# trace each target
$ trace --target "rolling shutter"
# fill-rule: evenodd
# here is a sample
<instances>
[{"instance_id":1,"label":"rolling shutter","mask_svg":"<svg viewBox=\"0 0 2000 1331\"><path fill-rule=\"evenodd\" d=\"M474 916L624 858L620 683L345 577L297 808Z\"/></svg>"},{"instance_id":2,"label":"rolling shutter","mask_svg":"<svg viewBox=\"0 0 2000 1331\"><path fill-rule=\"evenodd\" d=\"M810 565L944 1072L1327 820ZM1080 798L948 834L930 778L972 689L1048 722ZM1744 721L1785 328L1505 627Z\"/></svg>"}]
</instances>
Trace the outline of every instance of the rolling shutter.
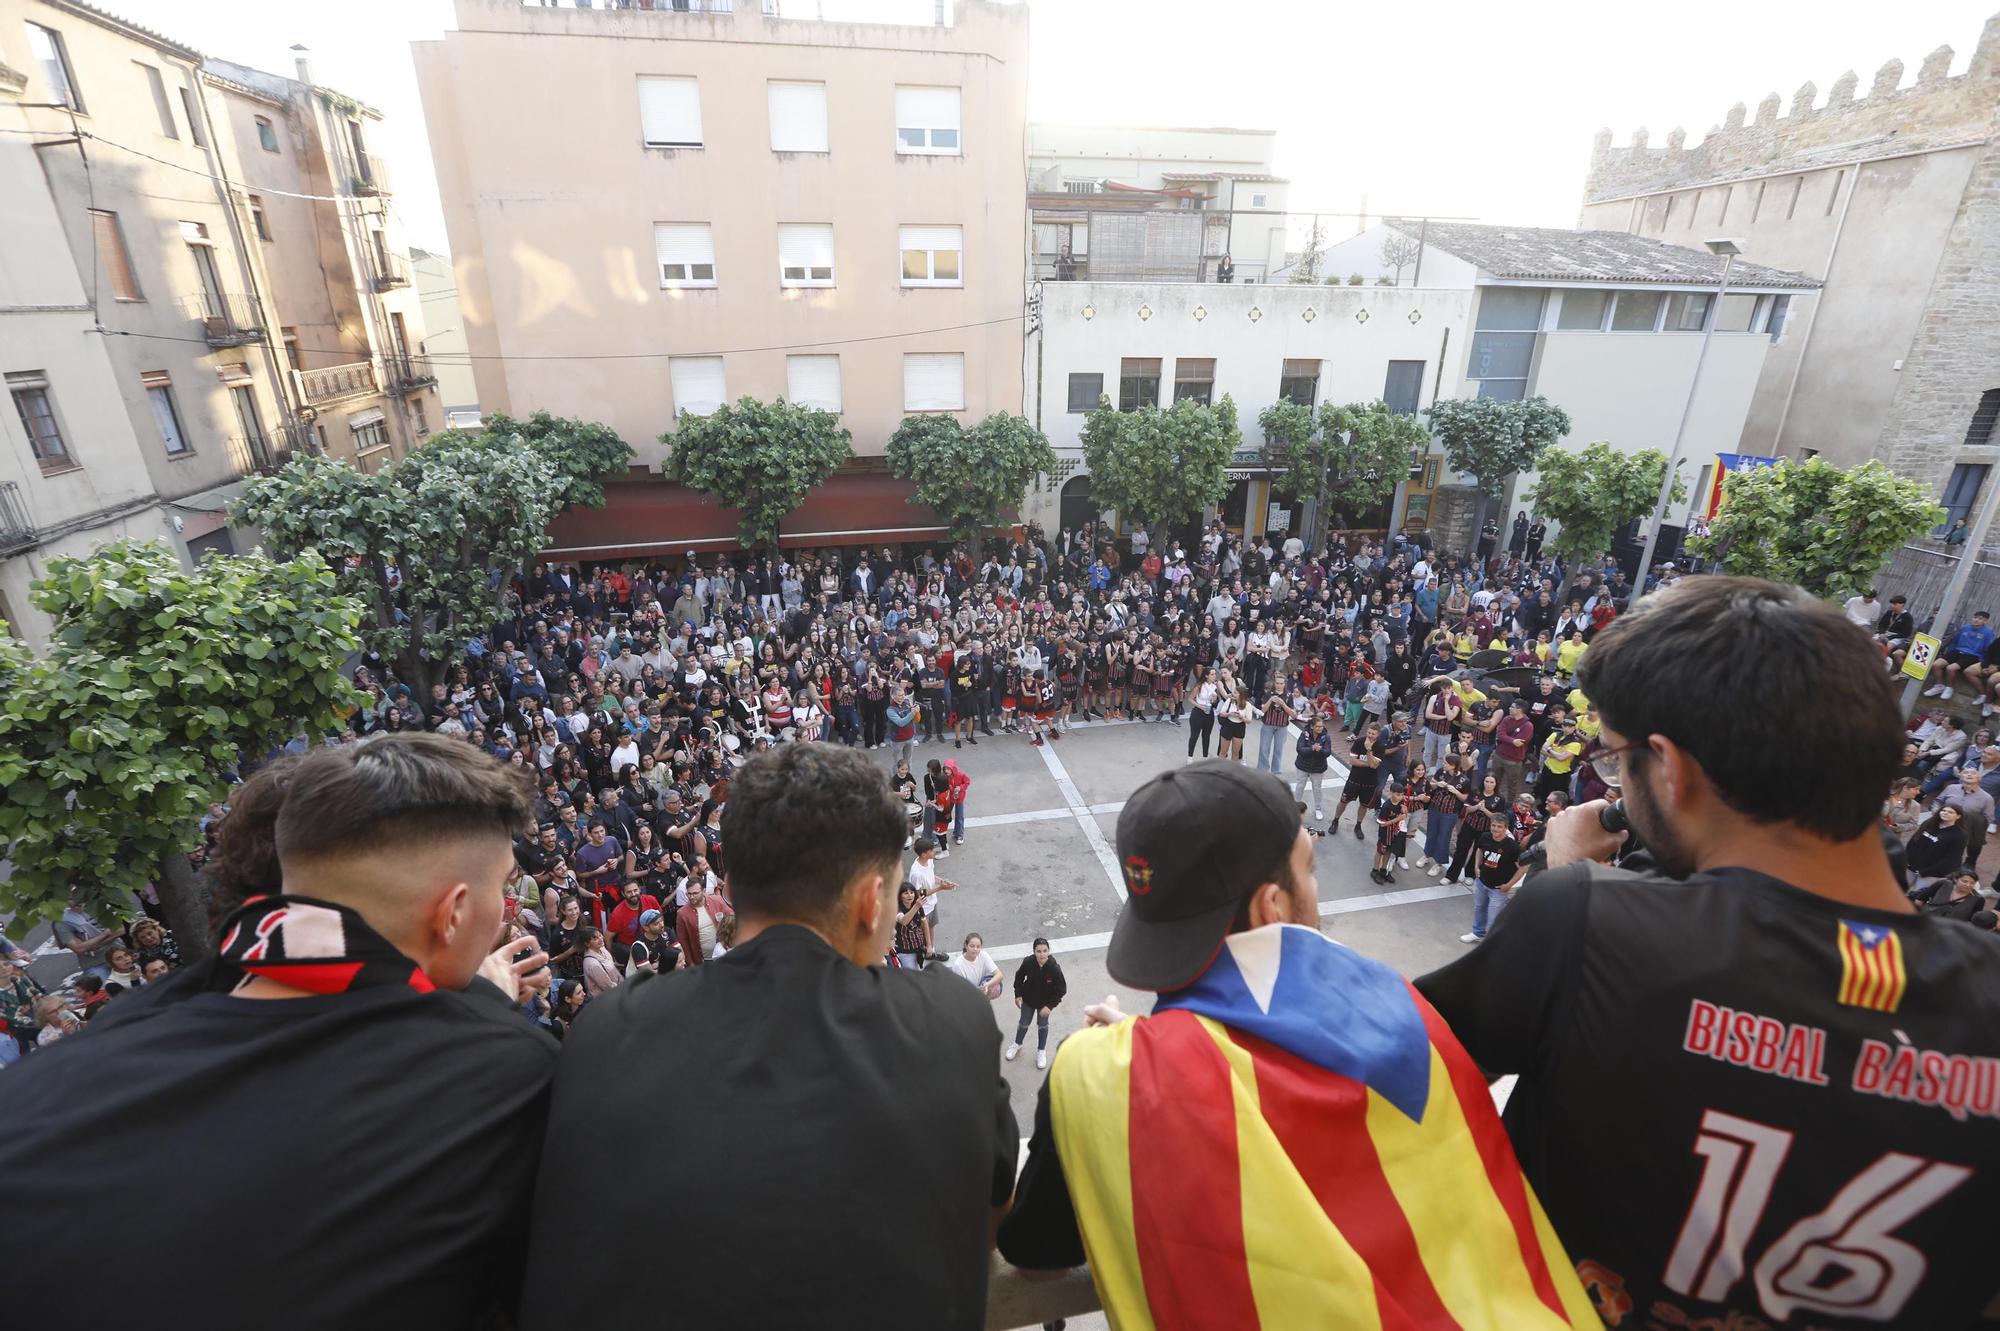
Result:
<instances>
[{"instance_id":1,"label":"rolling shutter","mask_svg":"<svg viewBox=\"0 0 2000 1331\"><path fill-rule=\"evenodd\" d=\"M702 146L703 138L697 80L691 77L643 77L638 80L643 137L646 146Z\"/></svg>"},{"instance_id":2,"label":"rolling shutter","mask_svg":"<svg viewBox=\"0 0 2000 1331\"><path fill-rule=\"evenodd\" d=\"M909 353L904 356L905 411L955 411L964 409L964 353Z\"/></svg>"},{"instance_id":3,"label":"rolling shutter","mask_svg":"<svg viewBox=\"0 0 2000 1331\"><path fill-rule=\"evenodd\" d=\"M795 83L771 82L768 86L768 101L771 147L773 151L823 153L829 151L825 89L824 83Z\"/></svg>"},{"instance_id":4,"label":"rolling shutter","mask_svg":"<svg viewBox=\"0 0 2000 1331\"><path fill-rule=\"evenodd\" d=\"M723 358L719 356L702 357L673 357L669 359L670 379L676 414L684 410L703 417L714 412L727 398Z\"/></svg>"},{"instance_id":5,"label":"rolling shutter","mask_svg":"<svg viewBox=\"0 0 2000 1331\"><path fill-rule=\"evenodd\" d=\"M711 225L706 223L655 224L656 257L660 268L662 283L666 285L714 284L714 251Z\"/></svg>"},{"instance_id":6,"label":"rolling shutter","mask_svg":"<svg viewBox=\"0 0 2000 1331\"><path fill-rule=\"evenodd\" d=\"M840 359L838 355L789 355L787 359L788 398L793 404L836 412L842 409L841 394Z\"/></svg>"},{"instance_id":7,"label":"rolling shutter","mask_svg":"<svg viewBox=\"0 0 2000 1331\"><path fill-rule=\"evenodd\" d=\"M778 228L778 244L782 283L789 285L828 285L834 281L834 243L832 226L821 224L780 224Z\"/></svg>"}]
</instances>

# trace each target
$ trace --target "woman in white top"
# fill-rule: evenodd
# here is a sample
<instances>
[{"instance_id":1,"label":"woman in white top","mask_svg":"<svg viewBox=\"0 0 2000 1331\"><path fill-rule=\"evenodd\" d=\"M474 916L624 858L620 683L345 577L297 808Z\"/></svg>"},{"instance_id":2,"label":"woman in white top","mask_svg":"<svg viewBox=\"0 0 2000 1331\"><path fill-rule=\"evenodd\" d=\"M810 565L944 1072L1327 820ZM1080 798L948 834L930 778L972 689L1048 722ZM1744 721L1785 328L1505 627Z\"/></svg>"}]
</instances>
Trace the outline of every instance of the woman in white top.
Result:
<instances>
[{"instance_id":1,"label":"woman in white top","mask_svg":"<svg viewBox=\"0 0 2000 1331\"><path fill-rule=\"evenodd\" d=\"M1224 705L1220 718L1220 741L1218 756L1239 762L1243 760L1244 739L1251 710L1248 691L1238 687Z\"/></svg>"},{"instance_id":2,"label":"woman in white top","mask_svg":"<svg viewBox=\"0 0 2000 1331\"><path fill-rule=\"evenodd\" d=\"M1204 758L1209 756L1211 737L1214 729L1215 709L1222 696L1217 673L1213 667L1204 670L1190 700L1189 719L1188 758L1192 761L1197 739Z\"/></svg>"},{"instance_id":3,"label":"woman in white top","mask_svg":"<svg viewBox=\"0 0 2000 1331\"><path fill-rule=\"evenodd\" d=\"M804 687L797 692L792 718L796 739L803 742L814 742L821 738L825 717L824 709L820 706L816 692L811 687Z\"/></svg>"},{"instance_id":4,"label":"woman in white top","mask_svg":"<svg viewBox=\"0 0 2000 1331\"><path fill-rule=\"evenodd\" d=\"M593 927L585 930L586 950L583 960L584 983L588 997L593 998L621 983L623 977L608 947L606 936L602 930Z\"/></svg>"}]
</instances>

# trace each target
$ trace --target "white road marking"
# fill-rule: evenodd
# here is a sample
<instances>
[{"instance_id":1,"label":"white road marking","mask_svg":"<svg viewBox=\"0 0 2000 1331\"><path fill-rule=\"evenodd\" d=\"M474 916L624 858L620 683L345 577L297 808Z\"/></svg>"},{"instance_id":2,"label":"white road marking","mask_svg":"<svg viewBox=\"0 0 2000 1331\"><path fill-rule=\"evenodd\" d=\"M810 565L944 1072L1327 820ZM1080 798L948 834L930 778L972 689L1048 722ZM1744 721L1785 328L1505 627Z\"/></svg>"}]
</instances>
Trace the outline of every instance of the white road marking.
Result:
<instances>
[{"instance_id":1,"label":"white road marking","mask_svg":"<svg viewBox=\"0 0 2000 1331\"><path fill-rule=\"evenodd\" d=\"M1055 752L1056 741L1049 741L1040 746L1039 753L1113 887L1121 904L1126 900L1127 891L1116 855L1091 810Z\"/></svg>"},{"instance_id":2,"label":"white road marking","mask_svg":"<svg viewBox=\"0 0 2000 1331\"><path fill-rule=\"evenodd\" d=\"M1030 822L1059 820L1074 817L1073 809L1066 807L1023 812L969 817L965 820L967 829L1003 826Z\"/></svg>"}]
</instances>

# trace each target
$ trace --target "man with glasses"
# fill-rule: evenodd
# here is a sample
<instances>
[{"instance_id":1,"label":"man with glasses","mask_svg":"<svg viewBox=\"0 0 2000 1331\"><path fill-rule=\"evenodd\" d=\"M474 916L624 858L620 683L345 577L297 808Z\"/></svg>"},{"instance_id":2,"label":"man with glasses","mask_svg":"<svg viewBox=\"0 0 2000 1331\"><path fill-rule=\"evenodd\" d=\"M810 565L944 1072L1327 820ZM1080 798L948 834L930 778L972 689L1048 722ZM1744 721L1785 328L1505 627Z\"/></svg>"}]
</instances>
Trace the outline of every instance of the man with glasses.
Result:
<instances>
[{"instance_id":1,"label":"man with glasses","mask_svg":"<svg viewBox=\"0 0 2000 1331\"><path fill-rule=\"evenodd\" d=\"M1526 876L1480 946L1416 982L1488 1076L1519 1074L1505 1118L1523 1168L1608 1324L1946 1327L1978 1323L1994 1297L1993 1274L1976 1262L1932 1260L1963 1247L1989 1214L2000 1157L2000 990L2000 937L1914 911L1884 851L1880 807L1903 752L1903 722L1876 644L1834 606L1797 589L1749 579L1689 578L1642 599L1603 630L1578 665L1579 682L1601 717L1603 749L1589 761L1621 793L1632 828L1661 868L1642 876L1602 867L1624 838L1601 827L1602 800L1582 803L1548 823L1547 869Z\"/></svg>"}]
</instances>

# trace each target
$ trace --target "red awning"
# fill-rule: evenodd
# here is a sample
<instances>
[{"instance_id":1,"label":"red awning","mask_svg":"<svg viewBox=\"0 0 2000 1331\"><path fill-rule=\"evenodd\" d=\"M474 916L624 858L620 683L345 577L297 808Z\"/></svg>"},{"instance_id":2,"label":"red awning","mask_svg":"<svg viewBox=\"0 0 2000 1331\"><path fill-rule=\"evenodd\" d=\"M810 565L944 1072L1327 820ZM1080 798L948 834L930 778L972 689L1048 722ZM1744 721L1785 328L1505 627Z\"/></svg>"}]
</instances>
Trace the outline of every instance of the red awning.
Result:
<instances>
[{"instance_id":1,"label":"red awning","mask_svg":"<svg viewBox=\"0 0 2000 1331\"><path fill-rule=\"evenodd\" d=\"M910 502L913 484L883 472L838 472L808 496L801 506L780 524L780 546L787 548L909 542L946 539L949 531L937 514L926 505Z\"/></svg>"}]
</instances>

